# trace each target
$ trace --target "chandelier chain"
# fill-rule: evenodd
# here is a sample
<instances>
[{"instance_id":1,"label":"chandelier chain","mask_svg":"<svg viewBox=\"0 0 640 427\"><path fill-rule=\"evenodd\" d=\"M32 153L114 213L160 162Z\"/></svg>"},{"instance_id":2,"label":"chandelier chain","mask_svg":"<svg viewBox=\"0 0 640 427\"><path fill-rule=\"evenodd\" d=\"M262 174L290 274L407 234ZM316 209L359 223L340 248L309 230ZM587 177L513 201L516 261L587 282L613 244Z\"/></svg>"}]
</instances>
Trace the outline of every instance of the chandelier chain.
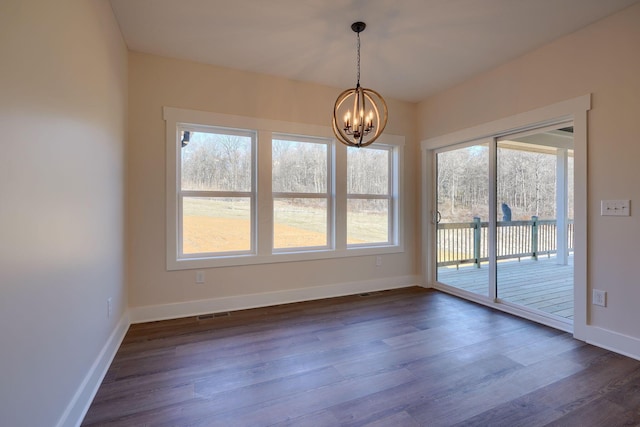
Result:
<instances>
[{"instance_id":1,"label":"chandelier chain","mask_svg":"<svg viewBox=\"0 0 640 427\"><path fill-rule=\"evenodd\" d=\"M358 31L357 36L357 87L361 86L360 85L360 35Z\"/></svg>"}]
</instances>

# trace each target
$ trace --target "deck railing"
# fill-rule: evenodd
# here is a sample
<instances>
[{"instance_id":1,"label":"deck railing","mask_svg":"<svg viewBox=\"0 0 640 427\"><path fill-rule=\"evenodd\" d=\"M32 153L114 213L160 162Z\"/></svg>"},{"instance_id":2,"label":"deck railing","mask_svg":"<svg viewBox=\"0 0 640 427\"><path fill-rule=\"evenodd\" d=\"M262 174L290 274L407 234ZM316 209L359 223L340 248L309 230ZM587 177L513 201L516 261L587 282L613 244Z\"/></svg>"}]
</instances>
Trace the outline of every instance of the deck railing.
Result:
<instances>
[{"instance_id":1,"label":"deck railing","mask_svg":"<svg viewBox=\"0 0 640 427\"><path fill-rule=\"evenodd\" d=\"M507 221L497 222L497 259L519 259L523 257L531 257L535 259L542 255L549 255L557 253L557 220L540 220L535 217L528 221ZM460 223L438 223L437 228L438 255L437 266L457 265L468 263L473 263L479 266L481 262L488 261L488 222L483 222L478 218L474 218L474 222ZM574 227L573 220L569 220L567 224L567 251L573 252L573 243Z\"/></svg>"}]
</instances>

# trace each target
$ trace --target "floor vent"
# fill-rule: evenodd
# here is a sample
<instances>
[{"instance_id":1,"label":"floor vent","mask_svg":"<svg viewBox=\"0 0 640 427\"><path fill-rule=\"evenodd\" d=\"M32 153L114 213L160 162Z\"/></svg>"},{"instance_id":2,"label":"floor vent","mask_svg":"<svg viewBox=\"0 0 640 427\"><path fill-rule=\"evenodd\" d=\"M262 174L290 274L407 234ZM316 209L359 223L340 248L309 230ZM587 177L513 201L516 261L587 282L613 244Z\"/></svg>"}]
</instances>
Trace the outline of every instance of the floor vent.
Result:
<instances>
[{"instance_id":1,"label":"floor vent","mask_svg":"<svg viewBox=\"0 0 640 427\"><path fill-rule=\"evenodd\" d=\"M361 297L367 297L381 294L381 292L365 292L358 295Z\"/></svg>"},{"instance_id":2,"label":"floor vent","mask_svg":"<svg viewBox=\"0 0 640 427\"><path fill-rule=\"evenodd\" d=\"M221 317L226 317L230 316L230 312L222 312L218 313L215 313L205 314L197 316L198 321L199 320L206 320Z\"/></svg>"}]
</instances>

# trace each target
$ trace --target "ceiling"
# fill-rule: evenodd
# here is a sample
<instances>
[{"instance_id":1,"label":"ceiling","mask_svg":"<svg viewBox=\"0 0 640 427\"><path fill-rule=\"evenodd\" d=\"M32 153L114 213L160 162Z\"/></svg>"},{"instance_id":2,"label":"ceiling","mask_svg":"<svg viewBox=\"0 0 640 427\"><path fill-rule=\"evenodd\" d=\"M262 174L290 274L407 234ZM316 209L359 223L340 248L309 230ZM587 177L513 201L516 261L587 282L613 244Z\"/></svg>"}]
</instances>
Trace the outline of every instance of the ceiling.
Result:
<instances>
[{"instance_id":1,"label":"ceiling","mask_svg":"<svg viewBox=\"0 0 640 427\"><path fill-rule=\"evenodd\" d=\"M364 21L368 26L361 36L361 83L387 97L416 102L547 43L637 2L632 0L232 0L109 0L129 50L189 60L327 85L342 89L356 86L356 35L349 26L356 21Z\"/></svg>"}]
</instances>

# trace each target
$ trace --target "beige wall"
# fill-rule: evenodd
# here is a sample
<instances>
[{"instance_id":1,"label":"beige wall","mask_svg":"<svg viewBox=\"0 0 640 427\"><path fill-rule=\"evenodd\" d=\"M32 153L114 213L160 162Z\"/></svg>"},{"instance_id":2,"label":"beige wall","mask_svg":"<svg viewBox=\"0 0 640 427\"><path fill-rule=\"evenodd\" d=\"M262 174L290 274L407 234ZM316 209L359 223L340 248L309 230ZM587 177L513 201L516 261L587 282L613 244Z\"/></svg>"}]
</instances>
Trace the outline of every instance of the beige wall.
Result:
<instances>
[{"instance_id":1,"label":"beige wall","mask_svg":"<svg viewBox=\"0 0 640 427\"><path fill-rule=\"evenodd\" d=\"M3 0L0 4L0 235L0 423L6 426L50 427L57 424L126 309L124 258L124 150L127 98L127 52L108 2L79 0L50 1L46 0ZM113 316L108 320L106 301L110 296L114 303Z\"/></svg>"},{"instance_id":2,"label":"beige wall","mask_svg":"<svg viewBox=\"0 0 640 427\"><path fill-rule=\"evenodd\" d=\"M196 285L194 270L166 271L165 255L165 139L162 107L166 106L308 124L329 126L334 100L342 90L196 63L131 52L129 56L129 156L128 205L130 306L135 307L194 301L340 284L387 277L393 282L392 278L418 274L419 234L416 225L418 202L418 147L416 135L415 104L389 100L390 119L385 133L406 136L406 164L403 172L406 185L405 216L405 254L383 255L383 268L376 268L373 256L236 267L224 267L205 270L206 281L205 285Z\"/></svg>"},{"instance_id":3,"label":"beige wall","mask_svg":"<svg viewBox=\"0 0 640 427\"><path fill-rule=\"evenodd\" d=\"M588 129L588 285L608 291L608 308L590 307L588 313L593 325L635 338L640 338L640 309L640 281L637 267L640 250L640 176L638 164L640 157L640 29L640 3L628 9L554 42L515 60L428 99L419 105L419 136L421 140L499 119L589 93L593 93ZM626 218L600 217L600 203L601 199L632 199L632 216Z\"/></svg>"},{"instance_id":4,"label":"beige wall","mask_svg":"<svg viewBox=\"0 0 640 427\"><path fill-rule=\"evenodd\" d=\"M0 125L2 153L0 157L0 379L0 412L3 426L54 426L69 404L128 308L304 288L310 291L326 285L409 276L420 273L418 141L593 92L593 108L589 115L589 167L588 284L609 291L609 307L590 311L594 325L638 338L640 287L635 266L640 247L640 217L632 203L639 202L640 114L640 4L431 98L418 105L389 100L390 118L387 132L406 136L404 225L406 253L384 256L383 268L376 269L373 257L367 257L209 269L205 286L196 286L194 271L165 271L165 175L163 106L167 106L320 125L327 125L334 99L342 88L325 87L136 53L127 54L107 1L67 0L5 0L0 3ZM631 218L599 217L600 199L632 198ZM109 320L106 315L106 298L114 298L114 313ZM125 269L125 243L129 260ZM125 165L128 169L125 198ZM127 117L131 126L125 137ZM125 288L125 272L130 284Z\"/></svg>"}]
</instances>

